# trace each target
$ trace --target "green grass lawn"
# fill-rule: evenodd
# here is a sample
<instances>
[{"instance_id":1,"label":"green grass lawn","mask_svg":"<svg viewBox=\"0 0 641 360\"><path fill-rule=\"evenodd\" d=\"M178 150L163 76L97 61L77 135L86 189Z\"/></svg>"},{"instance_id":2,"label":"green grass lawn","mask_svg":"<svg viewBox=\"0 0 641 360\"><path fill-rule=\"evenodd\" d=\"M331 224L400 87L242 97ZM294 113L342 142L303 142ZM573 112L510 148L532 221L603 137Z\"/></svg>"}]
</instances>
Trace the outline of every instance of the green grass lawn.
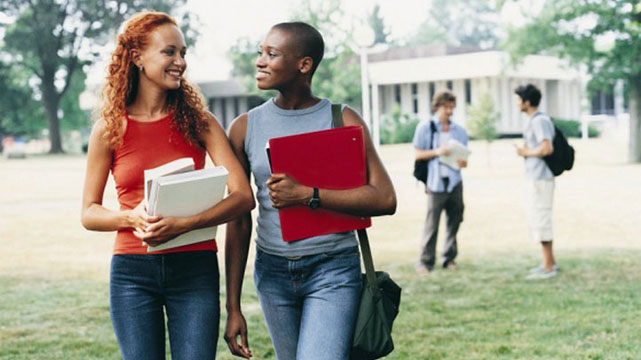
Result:
<instances>
[{"instance_id":1,"label":"green grass lawn","mask_svg":"<svg viewBox=\"0 0 641 360\"><path fill-rule=\"evenodd\" d=\"M562 267L560 277L547 281L523 281L528 267L536 264L537 258L512 254L496 255L485 258L463 257L457 271L437 271L428 277L418 278L410 265L381 264L403 288L401 310L394 327L395 350L388 359L641 359L641 332L639 324L641 312L640 251L606 251L558 254ZM0 359L120 359L108 314L108 283L78 278L62 278L54 280L44 278L3 276L0 281L3 292L0 302ZM250 343L256 359L275 359L251 281L247 277L243 300L250 333ZM233 359L221 338L218 346L220 359ZM224 311L221 331L224 325Z\"/></svg>"}]
</instances>

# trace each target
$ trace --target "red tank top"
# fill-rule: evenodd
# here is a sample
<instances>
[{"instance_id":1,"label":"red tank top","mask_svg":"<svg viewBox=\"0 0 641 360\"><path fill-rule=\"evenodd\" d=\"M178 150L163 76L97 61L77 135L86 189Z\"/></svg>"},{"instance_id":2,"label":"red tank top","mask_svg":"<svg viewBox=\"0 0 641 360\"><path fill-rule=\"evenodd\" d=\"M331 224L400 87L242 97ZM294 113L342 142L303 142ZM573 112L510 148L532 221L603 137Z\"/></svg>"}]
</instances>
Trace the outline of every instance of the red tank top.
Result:
<instances>
[{"instance_id":1,"label":"red tank top","mask_svg":"<svg viewBox=\"0 0 641 360\"><path fill-rule=\"evenodd\" d=\"M144 170L156 167L179 158L193 157L196 169L203 169L205 162L206 151L201 147L190 143L177 131L170 129L172 113L160 119L152 122L140 122L126 116L127 125L122 144L114 150L113 154L111 171L115 181L119 204L121 210L133 209L144 199ZM146 246L142 246L142 241L133 235L133 229L124 229L117 232L113 254L148 254ZM156 252L153 254L186 251L208 250L217 251L215 239L212 240Z\"/></svg>"}]
</instances>

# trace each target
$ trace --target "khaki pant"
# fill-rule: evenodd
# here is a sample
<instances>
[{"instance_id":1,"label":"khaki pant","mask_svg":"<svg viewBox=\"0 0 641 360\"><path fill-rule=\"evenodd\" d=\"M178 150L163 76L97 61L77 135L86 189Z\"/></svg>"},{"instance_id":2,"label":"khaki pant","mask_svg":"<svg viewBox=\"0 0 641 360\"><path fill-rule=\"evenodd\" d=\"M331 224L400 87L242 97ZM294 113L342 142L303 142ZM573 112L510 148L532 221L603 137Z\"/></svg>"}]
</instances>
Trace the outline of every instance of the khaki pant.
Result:
<instances>
[{"instance_id":1,"label":"khaki pant","mask_svg":"<svg viewBox=\"0 0 641 360\"><path fill-rule=\"evenodd\" d=\"M548 241L552 241L553 237L552 215L554 191L555 185L554 179L548 179L544 180L527 180L527 206L526 210L528 222L529 235L532 240L537 242Z\"/></svg>"},{"instance_id":2,"label":"khaki pant","mask_svg":"<svg viewBox=\"0 0 641 360\"><path fill-rule=\"evenodd\" d=\"M436 193L428 191L427 196L428 209L422 236L419 263L419 265L430 269L434 268L435 260L436 244L441 213L445 210L446 216L446 238L443 253L442 265L445 266L456 258L457 254L457 234L460 224L463 220L464 205L463 198L463 189L462 182L455 186L451 193L443 192ZM447 189L447 180L445 186Z\"/></svg>"}]
</instances>

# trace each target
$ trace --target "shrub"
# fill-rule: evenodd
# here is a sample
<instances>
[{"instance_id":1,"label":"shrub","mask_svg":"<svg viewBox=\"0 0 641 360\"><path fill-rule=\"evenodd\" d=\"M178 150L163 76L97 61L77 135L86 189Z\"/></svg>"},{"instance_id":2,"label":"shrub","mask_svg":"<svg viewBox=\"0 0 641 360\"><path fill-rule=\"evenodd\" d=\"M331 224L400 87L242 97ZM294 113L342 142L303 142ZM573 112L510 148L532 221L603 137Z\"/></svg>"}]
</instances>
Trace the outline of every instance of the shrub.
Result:
<instances>
[{"instance_id":1,"label":"shrub","mask_svg":"<svg viewBox=\"0 0 641 360\"><path fill-rule=\"evenodd\" d=\"M399 106L397 104L388 116L384 116L380 128L380 136L381 144L387 144L408 143L412 142L415 130L419 122L419 120L406 113L402 113Z\"/></svg>"},{"instance_id":2,"label":"shrub","mask_svg":"<svg viewBox=\"0 0 641 360\"><path fill-rule=\"evenodd\" d=\"M580 121L563 119L552 118L552 120L557 127L561 130L566 137L580 138L582 134L581 133L581 125ZM595 137L599 136L599 131L595 128L589 124L588 129L588 137Z\"/></svg>"}]
</instances>

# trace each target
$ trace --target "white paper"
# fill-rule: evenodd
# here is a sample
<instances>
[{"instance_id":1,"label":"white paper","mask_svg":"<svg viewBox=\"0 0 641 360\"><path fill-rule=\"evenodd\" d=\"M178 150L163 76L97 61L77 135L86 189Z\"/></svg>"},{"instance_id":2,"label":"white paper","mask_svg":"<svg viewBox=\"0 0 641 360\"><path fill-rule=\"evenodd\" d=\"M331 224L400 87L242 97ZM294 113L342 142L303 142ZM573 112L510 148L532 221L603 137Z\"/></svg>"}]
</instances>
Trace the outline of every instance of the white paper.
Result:
<instances>
[{"instance_id":1,"label":"white paper","mask_svg":"<svg viewBox=\"0 0 641 360\"><path fill-rule=\"evenodd\" d=\"M454 139L450 139L447 144L450 154L448 155L443 155L439 156L439 161L444 164L456 170L460 170L457 160L467 160L471 151L460 142Z\"/></svg>"}]
</instances>

